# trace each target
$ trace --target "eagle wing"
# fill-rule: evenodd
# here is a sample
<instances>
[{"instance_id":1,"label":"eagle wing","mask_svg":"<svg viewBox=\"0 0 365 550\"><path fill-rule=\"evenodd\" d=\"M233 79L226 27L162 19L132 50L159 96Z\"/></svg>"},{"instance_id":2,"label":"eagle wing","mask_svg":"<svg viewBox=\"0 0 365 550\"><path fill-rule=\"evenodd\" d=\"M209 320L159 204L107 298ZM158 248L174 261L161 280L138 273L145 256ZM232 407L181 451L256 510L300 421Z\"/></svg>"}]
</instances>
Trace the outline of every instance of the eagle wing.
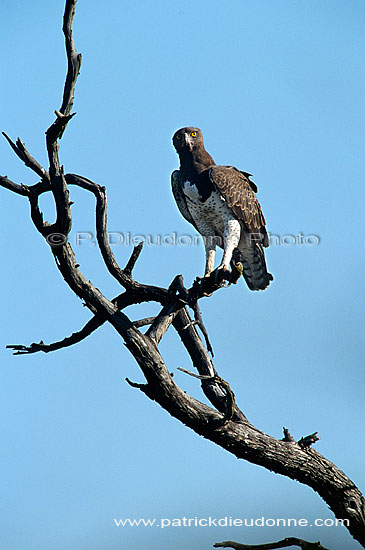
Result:
<instances>
[{"instance_id":1,"label":"eagle wing","mask_svg":"<svg viewBox=\"0 0 365 550\"><path fill-rule=\"evenodd\" d=\"M250 233L262 235L261 242L266 248L269 244L269 239L266 230L266 222L259 203L253 189L257 188L254 183L250 181L248 173L242 172L232 166L220 166L214 165L209 170L209 176L212 182L223 197L239 221L242 221L245 226Z\"/></svg>"},{"instance_id":2,"label":"eagle wing","mask_svg":"<svg viewBox=\"0 0 365 550\"><path fill-rule=\"evenodd\" d=\"M194 226L198 230L195 223L193 218L188 208L185 195L182 188L182 184L180 176L180 170L175 170L171 175L171 182L172 190L175 200L180 211L184 218Z\"/></svg>"}]
</instances>

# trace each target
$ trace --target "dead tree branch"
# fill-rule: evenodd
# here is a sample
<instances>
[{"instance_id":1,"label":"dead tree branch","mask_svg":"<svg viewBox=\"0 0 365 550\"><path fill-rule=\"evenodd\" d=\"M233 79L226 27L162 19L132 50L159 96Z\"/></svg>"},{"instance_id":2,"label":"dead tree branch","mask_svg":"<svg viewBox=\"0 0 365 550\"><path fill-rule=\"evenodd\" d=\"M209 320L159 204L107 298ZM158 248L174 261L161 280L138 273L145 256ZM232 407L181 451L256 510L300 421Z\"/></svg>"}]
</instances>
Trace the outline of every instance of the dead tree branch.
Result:
<instances>
[{"instance_id":1,"label":"dead tree branch","mask_svg":"<svg viewBox=\"0 0 365 550\"><path fill-rule=\"evenodd\" d=\"M181 367L178 367L178 371L179 370L193 377L206 381L215 382L224 390L226 398L225 403L225 412L224 416L222 420L222 424L225 424L229 421L233 419L235 411L235 396L228 383L217 375L212 376L202 375L198 375L192 372Z\"/></svg>"},{"instance_id":2,"label":"dead tree branch","mask_svg":"<svg viewBox=\"0 0 365 550\"><path fill-rule=\"evenodd\" d=\"M76 332L60 341L46 345L42 340L38 343L33 343L28 346L20 345L7 345L6 347L13 350L15 355L33 354L40 351L47 353L71 346L83 340L103 324L104 320L96 316L89 320L86 324L80 331Z\"/></svg>"},{"instance_id":3,"label":"dead tree branch","mask_svg":"<svg viewBox=\"0 0 365 550\"><path fill-rule=\"evenodd\" d=\"M225 548L232 548L236 550L271 550L283 548L293 546L297 546L303 550L329 550L324 547L318 542L313 543L302 540L294 537L289 537L291 538L286 538L277 542L255 545L248 545L235 542L231 541L226 541L219 543L214 544L213 547L218 548L218 547Z\"/></svg>"},{"instance_id":4,"label":"dead tree branch","mask_svg":"<svg viewBox=\"0 0 365 550\"><path fill-rule=\"evenodd\" d=\"M30 168L38 175L43 179L44 178L49 182L49 175L44 169L30 154L27 150L24 143L18 138L15 144L5 132L1 132L6 139L17 156L23 161L26 166Z\"/></svg>"},{"instance_id":5,"label":"dead tree branch","mask_svg":"<svg viewBox=\"0 0 365 550\"><path fill-rule=\"evenodd\" d=\"M16 183L7 178L7 176L0 176L0 185L5 188L17 194L24 196L28 196L28 194L27 187L23 185L19 184Z\"/></svg>"},{"instance_id":6,"label":"dead tree branch","mask_svg":"<svg viewBox=\"0 0 365 550\"><path fill-rule=\"evenodd\" d=\"M65 12L63 22L63 31L65 38L65 42L68 64L68 69L65 82L63 99L60 111L66 118L71 112L74 100L74 94L77 78L80 70L82 57L76 50L73 39L73 22L75 14L76 4L76 0L66 0Z\"/></svg>"},{"instance_id":7,"label":"dead tree branch","mask_svg":"<svg viewBox=\"0 0 365 550\"><path fill-rule=\"evenodd\" d=\"M298 442L299 446L304 449L309 447L317 441L321 439L317 436L318 432L316 432L312 434L305 437L302 437Z\"/></svg>"},{"instance_id":8,"label":"dead tree branch","mask_svg":"<svg viewBox=\"0 0 365 550\"><path fill-rule=\"evenodd\" d=\"M135 247L129 260L126 265L124 269L124 273L128 276L132 276L132 272L135 265L138 259L143 247L144 242L142 242L135 246Z\"/></svg>"},{"instance_id":9,"label":"dead tree branch","mask_svg":"<svg viewBox=\"0 0 365 550\"><path fill-rule=\"evenodd\" d=\"M175 279L168 289L139 283L132 276L132 270L141 253L141 244L135 248L124 270L118 264L110 247L107 236L107 201L105 188L86 178L72 174L65 175L59 159L59 140L70 120L76 82L81 62L81 55L76 52L72 35L72 23L75 11L76 0L66 0L63 31L65 35L68 66L61 109L46 133L49 167L46 171L29 153L19 138L15 144L6 136L8 142L18 156L42 180L30 187L15 183L5 176L0 177L0 186L29 199L31 209L31 218L36 228L48 243L59 270L66 283L92 313L92 317L82 330L61 341L47 346L42 342L28 346L14 345L10 347L19 354L53 351L80 341L106 321L115 329L138 364L145 378L145 384L131 383L180 421L200 435L220 446L238 458L244 459L312 487L326 502L338 518L349 521L348 530L361 544L365 544L365 501L358 488L342 471L310 446L318 439L316 432L296 443L287 431L283 440L276 439L264 433L251 424L237 406L232 389L218 374L208 351L210 346L207 332L202 321L198 300L215 292L224 286L224 281L216 281L215 275L196 281L190 289L185 289L181 275ZM72 226L71 204L68 185L76 185L94 194L96 201L96 231L98 243L106 268L125 291L111 301L87 279L80 270L73 250L67 238ZM158 344L170 325L173 325L199 374L203 391L215 408L209 407L190 396L175 383L158 349ZM157 316L134 322L123 312L128 306L153 301L163 307ZM56 222L52 225L44 220L37 200L43 192L52 192L56 208ZM195 326L200 326L206 341L204 346ZM150 329L144 334L137 328L151 323ZM191 307L196 317L192 320L187 307Z\"/></svg>"},{"instance_id":10,"label":"dead tree branch","mask_svg":"<svg viewBox=\"0 0 365 550\"><path fill-rule=\"evenodd\" d=\"M155 319L146 333L146 336L150 337L154 341L157 346L172 323L179 311L182 308L182 304L177 301L173 302L175 303L165 305Z\"/></svg>"}]
</instances>

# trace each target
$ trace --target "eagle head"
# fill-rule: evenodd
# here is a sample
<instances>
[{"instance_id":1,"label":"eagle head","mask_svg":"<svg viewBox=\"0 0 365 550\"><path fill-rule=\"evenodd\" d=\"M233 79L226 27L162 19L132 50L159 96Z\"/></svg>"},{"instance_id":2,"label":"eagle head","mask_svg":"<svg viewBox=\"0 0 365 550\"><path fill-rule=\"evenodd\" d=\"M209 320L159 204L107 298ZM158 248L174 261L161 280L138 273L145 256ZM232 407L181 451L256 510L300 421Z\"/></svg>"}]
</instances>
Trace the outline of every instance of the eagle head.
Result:
<instances>
[{"instance_id":1,"label":"eagle head","mask_svg":"<svg viewBox=\"0 0 365 550\"><path fill-rule=\"evenodd\" d=\"M202 146L204 149L203 138L202 133L200 129L195 127L185 127L176 131L173 137L172 141L175 148L178 153L181 152L191 151Z\"/></svg>"}]
</instances>

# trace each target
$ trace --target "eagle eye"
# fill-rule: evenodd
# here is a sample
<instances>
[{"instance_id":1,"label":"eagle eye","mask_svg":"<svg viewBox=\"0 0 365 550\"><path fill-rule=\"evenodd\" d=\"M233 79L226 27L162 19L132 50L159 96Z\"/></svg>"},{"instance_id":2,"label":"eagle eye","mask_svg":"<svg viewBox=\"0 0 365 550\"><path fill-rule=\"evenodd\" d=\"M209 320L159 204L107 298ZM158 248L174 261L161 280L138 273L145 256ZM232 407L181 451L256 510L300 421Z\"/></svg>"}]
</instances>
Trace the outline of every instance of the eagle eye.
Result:
<instances>
[{"instance_id":1,"label":"eagle eye","mask_svg":"<svg viewBox=\"0 0 365 550\"><path fill-rule=\"evenodd\" d=\"M176 139L180 140L181 139L181 135L179 134L177 134L176 137Z\"/></svg>"},{"instance_id":2,"label":"eagle eye","mask_svg":"<svg viewBox=\"0 0 365 550\"><path fill-rule=\"evenodd\" d=\"M193 131L191 134L192 137L197 137L197 132Z\"/></svg>"}]
</instances>

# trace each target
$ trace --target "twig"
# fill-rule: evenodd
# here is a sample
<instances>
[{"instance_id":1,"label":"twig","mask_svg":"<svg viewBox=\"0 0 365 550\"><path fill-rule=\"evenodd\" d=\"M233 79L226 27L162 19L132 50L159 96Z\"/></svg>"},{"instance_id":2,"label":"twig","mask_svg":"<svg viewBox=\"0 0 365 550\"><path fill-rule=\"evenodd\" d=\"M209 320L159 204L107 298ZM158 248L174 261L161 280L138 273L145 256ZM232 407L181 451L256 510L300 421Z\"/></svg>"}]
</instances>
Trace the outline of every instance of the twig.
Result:
<instances>
[{"instance_id":1,"label":"twig","mask_svg":"<svg viewBox=\"0 0 365 550\"><path fill-rule=\"evenodd\" d=\"M143 248L144 242L143 244L143 241L141 242L135 246L131 256L126 265L124 269L124 273L128 276L131 276L132 274L133 269L136 263Z\"/></svg>"},{"instance_id":2,"label":"twig","mask_svg":"<svg viewBox=\"0 0 365 550\"><path fill-rule=\"evenodd\" d=\"M201 380L213 380L217 377L216 376L202 375L194 373L182 367L177 367L177 369L184 373L190 375L188 376L194 377Z\"/></svg>"},{"instance_id":3,"label":"twig","mask_svg":"<svg viewBox=\"0 0 365 550\"><path fill-rule=\"evenodd\" d=\"M168 329L173 322L176 316L182 307L184 307L183 304L178 301L176 301L171 304L164 305L162 309L155 319L146 333L146 335L154 341L157 346L161 339Z\"/></svg>"},{"instance_id":4,"label":"twig","mask_svg":"<svg viewBox=\"0 0 365 550\"><path fill-rule=\"evenodd\" d=\"M133 322L133 326L137 328L152 324L156 317L154 315L153 317L149 317L134 321Z\"/></svg>"},{"instance_id":5,"label":"twig","mask_svg":"<svg viewBox=\"0 0 365 550\"><path fill-rule=\"evenodd\" d=\"M317 436L318 432L316 432L312 434L305 437L302 437L298 442L299 446L303 448L308 448L317 441L321 439Z\"/></svg>"},{"instance_id":6,"label":"twig","mask_svg":"<svg viewBox=\"0 0 365 550\"><path fill-rule=\"evenodd\" d=\"M291 435L288 429L284 427L283 428L284 438L282 438L282 442L283 441L294 443L296 442L294 438Z\"/></svg>"},{"instance_id":7,"label":"twig","mask_svg":"<svg viewBox=\"0 0 365 550\"><path fill-rule=\"evenodd\" d=\"M197 300L193 305L193 309L194 313L195 323L200 329L204 337L208 352L210 352L212 356L214 358L214 354L212 346L209 339L208 333L205 326L202 318L201 311Z\"/></svg>"},{"instance_id":8,"label":"twig","mask_svg":"<svg viewBox=\"0 0 365 550\"><path fill-rule=\"evenodd\" d=\"M224 414L226 410L226 394L222 389L217 382L213 381L217 373L212 360L200 337L185 307L179 313L175 319L173 324L190 356L194 366L200 374L208 377L202 387L204 393L215 408ZM244 423L248 422L246 417L242 411L236 405L233 420Z\"/></svg>"},{"instance_id":9,"label":"twig","mask_svg":"<svg viewBox=\"0 0 365 550\"><path fill-rule=\"evenodd\" d=\"M49 182L49 174L34 158L27 150L24 143L18 138L15 144L5 132L1 132L6 139L18 157L23 161L26 166L30 168L38 175L43 179L47 179Z\"/></svg>"},{"instance_id":10,"label":"twig","mask_svg":"<svg viewBox=\"0 0 365 550\"><path fill-rule=\"evenodd\" d=\"M318 542L313 543L294 537L289 537L281 540L277 542L255 545L248 545L235 542L231 541L225 541L220 543L216 543L212 546L215 548L232 548L236 550L271 550L293 546L297 546L304 550L329 550L324 547Z\"/></svg>"},{"instance_id":11,"label":"twig","mask_svg":"<svg viewBox=\"0 0 365 550\"><path fill-rule=\"evenodd\" d=\"M213 349L210 342L208 334L203 321L199 305L198 304L198 299L206 295L203 288L201 284L198 280L195 281L190 289L186 289L184 284L182 275L180 275L175 277L175 278L171 284L169 290L174 290L179 293L183 300L187 302L194 311L194 324L199 327L204 337L208 352L210 352L214 357ZM217 289L221 287L218 285Z\"/></svg>"},{"instance_id":12,"label":"twig","mask_svg":"<svg viewBox=\"0 0 365 550\"><path fill-rule=\"evenodd\" d=\"M28 196L28 190L27 186L21 185L14 182L9 179L5 176L0 176L0 186L5 188L17 194L24 196Z\"/></svg>"},{"instance_id":13,"label":"twig","mask_svg":"<svg viewBox=\"0 0 365 550\"><path fill-rule=\"evenodd\" d=\"M106 321L100 317L96 316L89 320L86 324L80 331L76 332L60 341L55 342L47 345L42 341L38 343L33 343L29 346L19 345L7 345L6 348L14 350L14 355L32 354L40 351L47 353L71 346L83 340L103 324Z\"/></svg>"},{"instance_id":14,"label":"twig","mask_svg":"<svg viewBox=\"0 0 365 550\"><path fill-rule=\"evenodd\" d=\"M144 391L147 386L147 384L143 383L138 383L131 381L127 376L125 379L128 384L132 387L138 389L140 389Z\"/></svg>"},{"instance_id":15,"label":"twig","mask_svg":"<svg viewBox=\"0 0 365 550\"><path fill-rule=\"evenodd\" d=\"M191 376L202 380L202 383L206 381L215 382L225 391L226 399L225 405L225 409L222 421L219 425L223 425L232 420L235 410L235 396L228 383L222 378L217 375L212 376L202 375L198 375L188 370L178 366L178 370L179 370Z\"/></svg>"},{"instance_id":16,"label":"twig","mask_svg":"<svg viewBox=\"0 0 365 550\"><path fill-rule=\"evenodd\" d=\"M100 315L95 315L89 320L81 330L73 333L72 335L61 340L47 345L42 340L38 343L33 343L28 346L17 344L19 345L7 345L6 348L11 349L15 352L14 355L32 354L39 352L43 352L47 353L71 346L82 341L105 323L107 319ZM137 304L139 299L130 294L124 293L111 301L121 310L137 302ZM154 321L155 317L141 319L133 322L133 326L137 328L150 324Z\"/></svg>"},{"instance_id":17,"label":"twig","mask_svg":"<svg viewBox=\"0 0 365 550\"><path fill-rule=\"evenodd\" d=\"M317 436L318 432L316 432L307 436L303 437L298 441L295 440L291 435L288 429L284 427L283 430L284 434L284 438L282 438L282 441L293 443L297 443L302 449L309 448L312 444L321 439Z\"/></svg>"}]
</instances>

